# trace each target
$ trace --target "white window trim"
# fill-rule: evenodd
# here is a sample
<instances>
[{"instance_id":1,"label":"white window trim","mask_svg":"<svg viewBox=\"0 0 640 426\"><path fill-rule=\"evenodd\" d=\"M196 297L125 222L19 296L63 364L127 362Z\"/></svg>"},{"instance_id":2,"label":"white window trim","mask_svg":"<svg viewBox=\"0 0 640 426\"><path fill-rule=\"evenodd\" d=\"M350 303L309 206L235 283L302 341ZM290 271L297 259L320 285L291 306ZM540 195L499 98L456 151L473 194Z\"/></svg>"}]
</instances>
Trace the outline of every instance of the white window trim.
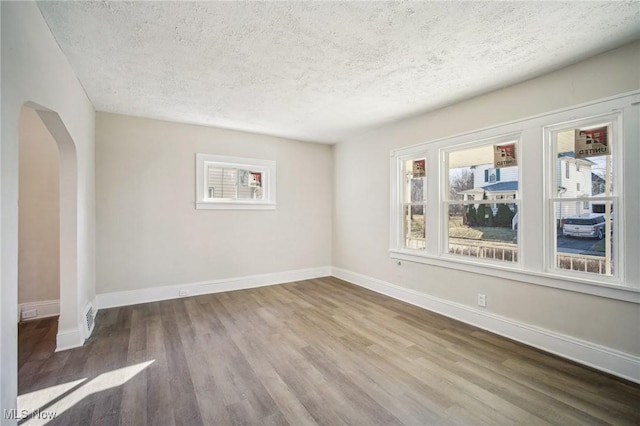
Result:
<instances>
[{"instance_id":1,"label":"white window trim","mask_svg":"<svg viewBox=\"0 0 640 426\"><path fill-rule=\"evenodd\" d=\"M196 196L195 209L202 209L233 210L272 210L276 209L276 162L271 160L267 160L206 154L202 153L196 153ZM262 186L264 193L262 200L248 200L242 199L238 200L218 199L209 198L206 192L207 184L206 186L207 177L205 173L206 167L212 165L225 168L234 168L258 171L263 174L263 179Z\"/></svg>"},{"instance_id":2,"label":"white window trim","mask_svg":"<svg viewBox=\"0 0 640 426\"><path fill-rule=\"evenodd\" d=\"M392 207L396 214L390 218L390 239L393 243L393 245L407 251L420 253L426 251L422 249L414 249L404 248L404 234L403 211L404 202L402 192L403 191L402 184L404 179L402 162L419 158L426 158L425 168L428 176L429 164L424 149L408 149L401 156L391 156L391 168L395 173L391 180L390 193L390 200ZM429 238L429 230L425 225L425 234L427 241ZM429 203L427 198L423 203L428 207ZM427 187L429 184L429 179L427 179Z\"/></svg>"},{"instance_id":3,"label":"white window trim","mask_svg":"<svg viewBox=\"0 0 640 426\"><path fill-rule=\"evenodd\" d=\"M635 259L640 251L640 221L634 219L640 209L640 197L630 192L631 185L617 187L619 200L625 200L621 210L615 215L623 218L625 238L617 252L624 266L617 277L592 276L588 274L564 275L555 270L547 270L549 254L547 235L549 235L545 184L549 183L544 171L549 160L542 146L544 128L622 110L622 123L623 139L617 161L623 162L623 174L616 183L640 181L640 124L640 90L603 99L474 131L390 151L390 257L394 259L421 263L460 270L636 303L640 304L640 263ZM446 256L441 252L444 245L443 208L428 208L426 250L415 250L403 249L399 239L397 203L398 190L397 167L399 158L420 154L427 158L427 188L429 201L432 207L434 196L438 195L438 204L442 205L443 158L440 151L465 144L476 143L512 133L522 133L517 156L528 159L526 165L521 162L519 196L520 200L519 223L530 223L521 229L518 237L520 265L480 262L455 256ZM538 182L534 184L523 185L525 180Z\"/></svg>"},{"instance_id":4,"label":"white window trim","mask_svg":"<svg viewBox=\"0 0 640 426\"><path fill-rule=\"evenodd\" d=\"M495 136L449 146L439 149L439 157L441 158L440 179L443 184L439 186L439 203L442 209L441 216L440 229L444 230L448 230L448 207L451 203L449 199L449 171L448 154L459 150L490 145L500 145L509 142L516 142L516 153L518 164L521 164L520 132L513 133L503 134ZM448 252L448 232L438 232L440 235L439 241L441 242L439 252L441 257L455 260L461 260L470 261L475 264L485 265L502 265L511 268L520 268L522 263L522 249L520 239L520 232L518 229L518 235L517 254L518 260L514 262L508 262L488 259L476 260L472 257L467 257L460 255L452 254ZM518 205L518 210L519 218L521 218L521 207L522 191L519 184L518 194L518 198L509 201ZM490 206L496 200L474 200L474 202L469 201L469 204L485 204ZM518 174L518 183L521 179L521 172L519 167ZM494 168L490 170L498 170Z\"/></svg>"},{"instance_id":5,"label":"white window trim","mask_svg":"<svg viewBox=\"0 0 640 426\"><path fill-rule=\"evenodd\" d=\"M565 129L585 127L602 122L612 122L611 129L612 135L610 142L613 146L617 164L613 171L613 180L615 184L615 193L610 196L601 196L589 198L590 201L614 202L617 210L624 212L624 197L620 196L624 191L623 170L627 168L628 164L622 156L623 136L622 110L617 109L611 112L550 125L543 128L546 164L545 183L545 203L547 203L547 220L545 234L546 264L546 271L561 275L583 275L583 273L559 269L555 265L556 256L555 243L555 217L554 202L558 200L558 196L553 196L556 190L555 185L558 180L556 163L557 159L557 152L553 144L553 138L554 132ZM613 246L612 248L617 257L623 254L621 250L624 246L625 232L625 220L620 220L614 225ZM603 276L599 277L602 282L613 284L623 284L624 272L628 259L622 259L615 268L612 276ZM580 198L567 198L561 200L568 202L579 202L582 207L584 200Z\"/></svg>"}]
</instances>

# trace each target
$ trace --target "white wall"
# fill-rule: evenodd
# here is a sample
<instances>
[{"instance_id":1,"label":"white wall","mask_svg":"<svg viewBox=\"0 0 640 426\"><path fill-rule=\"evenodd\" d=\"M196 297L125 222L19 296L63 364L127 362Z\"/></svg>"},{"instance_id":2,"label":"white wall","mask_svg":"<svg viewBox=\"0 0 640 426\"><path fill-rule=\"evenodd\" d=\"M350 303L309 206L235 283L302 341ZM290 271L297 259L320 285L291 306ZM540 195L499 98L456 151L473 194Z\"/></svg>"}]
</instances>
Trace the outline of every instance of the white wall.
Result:
<instances>
[{"instance_id":1,"label":"white wall","mask_svg":"<svg viewBox=\"0 0 640 426\"><path fill-rule=\"evenodd\" d=\"M60 266L59 251L60 247L59 226L59 155L56 143L35 110L25 107L21 112L19 128L20 135L19 160L19 211L18 300L19 304L58 300L60 292Z\"/></svg>"},{"instance_id":2,"label":"white wall","mask_svg":"<svg viewBox=\"0 0 640 426\"><path fill-rule=\"evenodd\" d=\"M404 262L400 267L389 255L389 156L391 150L527 117L634 90L640 89L640 41L541 77L391 125L384 126L361 137L334 146L334 191L333 266L448 301L475 308L477 292L487 294L489 301L487 312L637 356L640 352L640 310L637 304L494 277L440 267ZM638 182L625 182L637 186Z\"/></svg>"},{"instance_id":3,"label":"white wall","mask_svg":"<svg viewBox=\"0 0 640 426\"><path fill-rule=\"evenodd\" d=\"M332 147L327 145L308 143L248 133L98 112L96 122L96 182L97 204L97 290L99 294L186 284L327 266L331 266L332 174ZM272 160L277 162L277 210L195 210L195 153L203 153Z\"/></svg>"},{"instance_id":4,"label":"white wall","mask_svg":"<svg viewBox=\"0 0 640 426\"><path fill-rule=\"evenodd\" d=\"M71 267L76 269L69 274L75 279L62 283L60 292L66 291L68 301L61 300L61 330L79 338L80 310L84 303L94 297L95 274L94 269L95 246L94 161L94 111L75 75L54 39L34 2L1 2L2 105L1 152L1 213L0 358L0 409L15 408L17 388L17 328L16 323L18 298L17 285L18 257L18 191L19 115L25 102L30 102L53 128L47 127L58 142L61 155L61 205L76 205L76 210L63 216L73 218L77 228L69 230L67 222L61 224L61 236L73 234L75 240L64 249L74 246L75 253L66 253L67 262L61 266L63 276ZM71 192L77 193L77 203L66 199ZM77 186L63 191L73 179Z\"/></svg>"}]
</instances>

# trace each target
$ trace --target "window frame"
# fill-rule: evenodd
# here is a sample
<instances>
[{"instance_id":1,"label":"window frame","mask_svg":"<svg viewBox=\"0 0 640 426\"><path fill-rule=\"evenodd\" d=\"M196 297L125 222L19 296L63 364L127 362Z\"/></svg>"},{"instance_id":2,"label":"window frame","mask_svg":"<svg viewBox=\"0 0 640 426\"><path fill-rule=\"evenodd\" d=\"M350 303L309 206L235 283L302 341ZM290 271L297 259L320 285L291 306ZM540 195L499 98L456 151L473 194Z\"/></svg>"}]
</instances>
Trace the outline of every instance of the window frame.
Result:
<instances>
[{"instance_id":1,"label":"window frame","mask_svg":"<svg viewBox=\"0 0 640 426\"><path fill-rule=\"evenodd\" d=\"M195 209L244 210L271 210L276 209L276 161L239 157L225 156L201 153L196 153L196 183L195 188L196 194ZM260 172L262 176L263 199L218 199L209 197L207 191L207 171L209 167L216 167L232 169L239 169Z\"/></svg>"},{"instance_id":2,"label":"window frame","mask_svg":"<svg viewBox=\"0 0 640 426\"><path fill-rule=\"evenodd\" d=\"M546 162L545 173L545 200L547 217L546 222L547 230L545 234L545 270L551 273L568 276L596 278L603 283L622 284L626 265L623 252L625 233L625 220L618 220L613 229L611 250L616 254L612 261L619 259L612 275L602 275L589 272L583 272L559 268L556 265L557 248L555 202L577 202L583 210L586 203L596 201L613 204L616 210L624 212L624 197L623 197L625 162L622 156L623 138L623 111L619 109L603 113L548 125L543 127L544 146ZM556 163L558 153L555 144L555 134L572 129L596 126L611 122L611 135L609 143L616 158L612 174L614 185L614 193L608 196L589 197L586 201L584 197L569 198L553 197L558 180Z\"/></svg>"},{"instance_id":3,"label":"window frame","mask_svg":"<svg viewBox=\"0 0 640 426\"><path fill-rule=\"evenodd\" d=\"M495 200L475 200L466 204L484 204L490 207L494 204L516 204L518 212L518 221L521 221L521 190L520 186L521 174L520 166L521 162L520 154L521 132L503 134L463 143L439 149L439 154L441 162L440 178L442 182L439 199L441 209L440 238L440 255L444 258L481 264L494 265L501 267L520 269L522 263L520 234L518 226L517 260L509 262L484 258L468 257L449 252L449 230L448 226L449 216L449 207L453 204L464 205L463 201L450 200L449 155L453 152L487 146L503 145L512 142L516 144L516 154L518 165L518 198L506 199L500 203ZM491 167L487 169L490 178L492 170L497 179L500 168ZM483 183L491 184L500 182L488 180Z\"/></svg>"},{"instance_id":4,"label":"window frame","mask_svg":"<svg viewBox=\"0 0 640 426\"><path fill-rule=\"evenodd\" d=\"M395 248L410 253L423 253L426 249L427 242L429 239L428 228L426 224L426 218L429 204L427 195L422 203L406 203L404 199L404 188L403 183L405 178L404 163L407 161L425 159L425 184L428 186L424 189L428 194L429 172L430 168L428 158L425 151L420 149L414 150L409 149L399 156L392 156L391 161L392 162L391 169L395 171L395 175L392 179L391 192L391 205L394 206L390 222L390 240ZM405 247L404 222L404 207L411 204L419 204L424 205L425 213L425 249L416 249Z\"/></svg>"},{"instance_id":5,"label":"window frame","mask_svg":"<svg viewBox=\"0 0 640 426\"><path fill-rule=\"evenodd\" d=\"M407 261L443 267L603 297L627 301L640 304L640 263L633 258L640 252L640 221L634 219L640 208L640 197L630 192L638 186L623 184L640 181L640 142L640 94L640 90L629 92L485 128L390 150L390 226L389 255L395 261ZM444 159L440 151L467 144L521 132L518 154L520 160L526 158L526 164L519 160L519 194L520 200L518 230L519 259L522 263L517 268L512 265L481 263L443 255L444 208L429 208L426 217L427 238L425 251L418 252L404 249L398 245L397 218L397 158L418 152L427 158L427 198L431 207L436 199L440 206L442 202ZM621 263L618 278L606 279L594 273L578 275L561 273L549 268L549 215L546 194L549 179L546 172L549 161L544 132L547 127L610 114L621 110L621 136L619 156L620 166L616 183L619 196L623 202L615 213L620 235L625 234L625 238L618 238L620 248L616 252Z\"/></svg>"}]
</instances>

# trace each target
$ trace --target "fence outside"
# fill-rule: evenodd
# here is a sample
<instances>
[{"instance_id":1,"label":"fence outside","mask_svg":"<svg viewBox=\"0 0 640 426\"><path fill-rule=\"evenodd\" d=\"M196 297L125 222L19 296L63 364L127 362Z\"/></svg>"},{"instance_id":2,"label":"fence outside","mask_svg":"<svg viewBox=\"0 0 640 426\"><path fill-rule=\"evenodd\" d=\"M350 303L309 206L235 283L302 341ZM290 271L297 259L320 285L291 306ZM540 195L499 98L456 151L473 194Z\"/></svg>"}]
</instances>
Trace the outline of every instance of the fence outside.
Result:
<instances>
[{"instance_id":1,"label":"fence outside","mask_svg":"<svg viewBox=\"0 0 640 426\"><path fill-rule=\"evenodd\" d=\"M517 246L512 244L497 243L478 241L464 241L456 239L449 239L449 253L473 257L515 262L517 261ZM556 257L556 266L561 269L584 272L595 273L603 275L607 275L606 261L606 257L580 254L562 253L558 253ZM424 250L426 246L425 239L415 238L407 238L405 242L405 247L411 249ZM611 267L611 274L613 271L613 261Z\"/></svg>"},{"instance_id":2,"label":"fence outside","mask_svg":"<svg viewBox=\"0 0 640 426\"><path fill-rule=\"evenodd\" d=\"M464 241L456 239L449 239L449 253L458 254L473 257L505 261L516 262L517 260L517 245L511 244L481 241Z\"/></svg>"},{"instance_id":3,"label":"fence outside","mask_svg":"<svg viewBox=\"0 0 640 426\"><path fill-rule=\"evenodd\" d=\"M580 254L562 253L558 253L556 257L556 266L561 269L565 269L575 271L595 273L605 275L607 274L606 261L606 257L602 256L596 256ZM611 272L613 272L613 262L611 262Z\"/></svg>"}]
</instances>

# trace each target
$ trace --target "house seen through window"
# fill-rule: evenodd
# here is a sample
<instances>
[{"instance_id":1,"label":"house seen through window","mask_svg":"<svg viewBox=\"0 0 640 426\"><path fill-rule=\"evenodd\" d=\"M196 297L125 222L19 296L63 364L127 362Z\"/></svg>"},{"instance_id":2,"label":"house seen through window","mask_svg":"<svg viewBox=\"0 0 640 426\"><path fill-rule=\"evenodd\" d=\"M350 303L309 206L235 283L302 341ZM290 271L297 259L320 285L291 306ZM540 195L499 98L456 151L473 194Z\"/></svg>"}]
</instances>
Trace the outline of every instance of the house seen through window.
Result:
<instances>
[{"instance_id":1,"label":"house seen through window","mask_svg":"<svg viewBox=\"0 0 640 426\"><path fill-rule=\"evenodd\" d=\"M552 226L555 231L554 238L555 258L552 266L557 269L602 275L616 275L616 225L614 214L618 201L615 179L616 157L616 141L612 136L612 129L616 120L615 116L609 120L588 122L580 126L571 126L554 130L549 133L552 146L551 154L555 159L556 166L553 170L571 169L574 173L553 173L553 192L550 198L553 213Z\"/></svg>"},{"instance_id":2,"label":"house seen through window","mask_svg":"<svg viewBox=\"0 0 640 426\"><path fill-rule=\"evenodd\" d=\"M448 171L448 191L444 192L448 196L445 202L448 213L447 220L447 253L491 261L510 262L518 262L518 235L519 175L518 166L504 167L497 167L495 152L502 146L516 147L516 140L498 144L485 144L469 148L452 150L447 153Z\"/></svg>"}]
</instances>

